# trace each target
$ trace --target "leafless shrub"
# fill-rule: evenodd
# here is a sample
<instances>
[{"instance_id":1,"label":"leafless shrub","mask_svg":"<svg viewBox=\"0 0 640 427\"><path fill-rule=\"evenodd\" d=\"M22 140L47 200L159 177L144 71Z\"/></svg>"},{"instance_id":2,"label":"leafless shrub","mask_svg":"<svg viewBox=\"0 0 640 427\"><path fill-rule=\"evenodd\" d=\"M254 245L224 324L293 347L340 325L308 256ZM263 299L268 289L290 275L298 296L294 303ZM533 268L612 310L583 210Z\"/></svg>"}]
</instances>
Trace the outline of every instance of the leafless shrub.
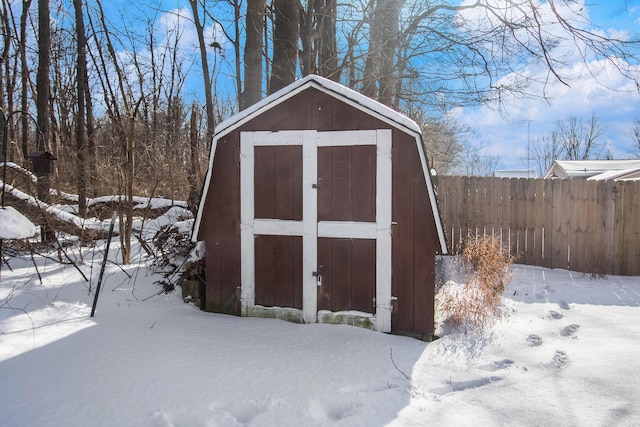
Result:
<instances>
[{"instance_id":1,"label":"leafless shrub","mask_svg":"<svg viewBox=\"0 0 640 427\"><path fill-rule=\"evenodd\" d=\"M610 257L607 250L604 246L600 246L595 248L591 258L589 271L586 273L590 273L592 278L596 279L600 278L605 279L607 278L607 272L611 271L611 266Z\"/></svg>"},{"instance_id":2,"label":"leafless shrub","mask_svg":"<svg viewBox=\"0 0 640 427\"><path fill-rule=\"evenodd\" d=\"M445 324L453 328L465 327L472 330L481 331L493 325L501 315L502 296L506 287L510 282L512 278L509 270L513 260L506 250L500 246L499 242L489 236L468 237L463 246L454 257L450 268L455 270L452 276L460 280L450 280L442 286L436 296L436 311Z\"/></svg>"}]
</instances>

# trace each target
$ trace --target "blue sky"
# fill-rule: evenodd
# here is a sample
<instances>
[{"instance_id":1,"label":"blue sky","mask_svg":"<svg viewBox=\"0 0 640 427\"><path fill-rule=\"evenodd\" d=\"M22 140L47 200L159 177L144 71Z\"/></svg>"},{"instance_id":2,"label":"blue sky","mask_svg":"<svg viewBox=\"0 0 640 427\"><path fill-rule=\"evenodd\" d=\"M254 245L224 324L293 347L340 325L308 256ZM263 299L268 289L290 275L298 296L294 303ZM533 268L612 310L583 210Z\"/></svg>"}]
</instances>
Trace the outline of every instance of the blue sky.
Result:
<instances>
[{"instance_id":1,"label":"blue sky","mask_svg":"<svg viewBox=\"0 0 640 427\"><path fill-rule=\"evenodd\" d=\"M603 130L600 142L613 153L614 158L626 158L632 154L632 142L628 135L635 119L640 119L640 95L630 82L620 78L611 70L601 67L598 77L608 88L597 84L581 67L579 60L569 66L574 68L576 77L569 88L555 84L551 89L555 99L548 102L529 100L516 100L507 110L508 118L504 118L497 111L486 107L456 110L454 114L457 120L473 128L476 132L472 143L481 148L484 154L501 156L502 167L506 169L525 169L528 165L533 169L533 161L527 159L528 148L553 131L558 121L567 119L572 115L585 121L589 120L592 113L596 115ZM585 6L595 28L612 34L621 31L627 32L630 38L638 39L640 31L640 0L587 0Z\"/></svg>"}]
</instances>

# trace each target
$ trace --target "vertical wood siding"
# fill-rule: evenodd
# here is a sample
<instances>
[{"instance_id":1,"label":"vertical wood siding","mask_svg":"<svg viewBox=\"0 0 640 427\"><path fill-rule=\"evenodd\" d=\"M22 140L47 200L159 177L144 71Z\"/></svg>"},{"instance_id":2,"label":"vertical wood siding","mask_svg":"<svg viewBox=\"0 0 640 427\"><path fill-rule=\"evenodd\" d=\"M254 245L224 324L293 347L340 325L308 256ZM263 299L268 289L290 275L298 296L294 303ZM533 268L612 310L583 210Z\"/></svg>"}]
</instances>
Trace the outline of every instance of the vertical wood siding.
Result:
<instances>
[{"instance_id":1,"label":"vertical wood siding","mask_svg":"<svg viewBox=\"0 0 640 427\"><path fill-rule=\"evenodd\" d=\"M239 134L243 131L273 131L313 129L319 131L390 129L390 125L323 92L309 89L267 110L218 141L213 166L211 185L206 197L198 239L206 241L206 310L239 314L237 289L241 282L239 218L240 210ZM392 331L430 338L433 333L433 304L435 255L440 247L427 187L414 137L393 128L392 133L392 229L392 296L397 298L397 311L392 314ZM324 176L320 186L331 184L336 192L331 197L344 197L351 201L349 206L330 203L331 211L324 211L319 199L319 217L327 219L365 221L375 221L376 186L375 175L368 176L365 171L375 169L376 153L369 147L335 147L319 150L319 163L333 164L330 176ZM371 313L375 290L375 240L363 241L319 238L319 256L333 257L329 264L335 264L334 284L351 276L351 285L332 290L330 300L318 299L319 308L357 310ZM255 244L275 256L256 261L256 273L265 277L263 285L255 290L257 304L300 307L299 273L294 266L301 250L299 238L259 236ZM266 184L260 191L271 196L256 201L256 213L269 219L272 213L296 220L300 219L300 202L294 197L300 177L291 180L278 178L273 186ZM256 147L256 160L273 165L273 174L300 155L294 150L282 149L282 153ZM356 168L348 173L358 176L358 192L340 184L340 175L347 167ZM280 207L270 203L274 200L292 200L289 205ZM349 157L360 160L349 165L339 163ZM295 261L284 263L278 253ZM286 274L293 275L292 279L283 279ZM263 180L255 178L259 187ZM327 271L327 281L333 276Z\"/></svg>"}]
</instances>

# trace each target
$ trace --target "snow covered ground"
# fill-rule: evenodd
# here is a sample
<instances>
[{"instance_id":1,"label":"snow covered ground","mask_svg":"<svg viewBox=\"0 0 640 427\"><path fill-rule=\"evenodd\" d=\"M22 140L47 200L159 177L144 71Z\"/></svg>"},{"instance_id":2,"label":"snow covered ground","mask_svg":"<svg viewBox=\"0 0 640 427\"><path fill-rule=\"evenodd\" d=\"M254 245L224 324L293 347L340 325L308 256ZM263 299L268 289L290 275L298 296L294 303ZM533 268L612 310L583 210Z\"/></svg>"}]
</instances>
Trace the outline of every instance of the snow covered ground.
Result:
<instances>
[{"instance_id":1,"label":"snow covered ground","mask_svg":"<svg viewBox=\"0 0 640 427\"><path fill-rule=\"evenodd\" d=\"M96 285L102 254L85 248L82 270L92 281L87 283L73 266L35 256L42 285L29 256L9 259L12 272L3 264L0 282L0 425L9 426L274 426L569 425L573 426L640 425L640 277L610 277L601 280L570 271L514 266L514 280L506 292L508 316L483 335L449 334L431 343L347 326L294 324L272 319L241 318L202 312L182 301L178 293L157 295L159 277L141 256L130 267L108 264L95 318L89 318L93 297L87 289ZM116 260L119 245L113 241L111 259Z\"/></svg>"}]
</instances>

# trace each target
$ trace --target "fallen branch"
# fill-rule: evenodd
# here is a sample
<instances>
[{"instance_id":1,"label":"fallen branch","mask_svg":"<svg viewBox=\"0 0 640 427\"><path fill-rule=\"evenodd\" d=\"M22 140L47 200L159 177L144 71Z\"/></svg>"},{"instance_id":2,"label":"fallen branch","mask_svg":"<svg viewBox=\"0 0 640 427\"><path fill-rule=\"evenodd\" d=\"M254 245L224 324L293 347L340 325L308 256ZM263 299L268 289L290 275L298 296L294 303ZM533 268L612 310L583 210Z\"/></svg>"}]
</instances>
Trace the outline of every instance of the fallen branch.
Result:
<instances>
[{"instance_id":1,"label":"fallen branch","mask_svg":"<svg viewBox=\"0 0 640 427\"><path fill-rule=\"evenodd\" d=\"M406 375L403 371L399 369L395 362L393 358L392 352L392 348L390 346L390 358L395 369L399 372L408 380L410 379L410 377Z\"/></svg>"}]
</instances>

